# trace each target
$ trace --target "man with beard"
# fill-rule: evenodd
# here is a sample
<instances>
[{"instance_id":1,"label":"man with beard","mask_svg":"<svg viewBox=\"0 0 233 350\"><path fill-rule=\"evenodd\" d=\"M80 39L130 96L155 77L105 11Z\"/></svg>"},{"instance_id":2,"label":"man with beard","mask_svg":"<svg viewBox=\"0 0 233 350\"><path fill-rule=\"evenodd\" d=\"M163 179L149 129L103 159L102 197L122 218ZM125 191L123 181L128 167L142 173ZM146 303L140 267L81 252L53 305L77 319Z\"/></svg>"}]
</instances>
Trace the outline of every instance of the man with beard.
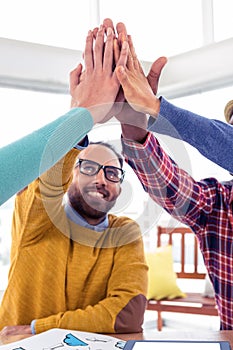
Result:
<instances>
[{"instance_id":1,"label":"man with beard","mask_svg":"<svg viewBox=\"0 0 233 350\"><path fill-rule=\"evenodd\" d=\"M120 194L124 173L122 169L122 159L112 148L105 144L92 144L86 147L85 137L79 146L83 146L82 152L76 147L17 195L13 220L12 233L11 263L8 286L3 297L0 313L0 323L1 335L39 333L52 328L62 328L101 333L124 333L141 331L146 303L147 281L147 267L144 256L144 249L140 230L138 224L127 217L118 217L107 212L112 208ZM85 72L81 77L82 68L81 64L71 73L70 88L72 98L71 107L85 107L99 122L109 114L118 93L120 85L113 70L113 43L114 37L111 28L107 29L106 40L104 28L100 26L94 43L93 33L89 32L86 41L86 47L84 52ZM124 64L127 57L127 46L122 45L120 63ZM69 138L69 132L62 136ZM54 149L50 151L52 159ZM65 132L58 127L58 131Z\"/></svg>"},{"instance_id":2,"label":"man with beard","mask_svg":"<svg viewBox=\"0 0 233 350\"><path fill-rule=\"evenodd\" d=\"M145 262L143 244L140 230L137 223L126 217L119 217L108 213L120 195L124 172L122 168L123 160L110 145L103 143L93 143L81 150L74 148L52 168L31 184L17 196L13 222L11 261L8 286L3 299L0 311L0 327L8 326L3 329L2 334L40 333L51 328L62 328L101 333L112 333L137 332L141 331L146 303L147 279L147 266Z\"/></svg>"}]
</instances>

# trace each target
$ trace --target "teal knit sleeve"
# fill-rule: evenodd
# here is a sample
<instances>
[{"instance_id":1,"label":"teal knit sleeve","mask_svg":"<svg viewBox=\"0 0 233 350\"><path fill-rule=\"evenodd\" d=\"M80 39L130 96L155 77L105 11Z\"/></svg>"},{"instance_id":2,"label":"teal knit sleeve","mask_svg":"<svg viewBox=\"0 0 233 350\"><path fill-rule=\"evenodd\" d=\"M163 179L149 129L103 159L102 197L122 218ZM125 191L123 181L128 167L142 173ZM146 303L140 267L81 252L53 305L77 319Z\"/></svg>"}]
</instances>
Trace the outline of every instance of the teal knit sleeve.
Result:
<instances>
[{"instance_id":1,"label":"teal knit sleeve","mask_svg":"<svg viewBox=\"0 0 233 350\"><path fill-rule=\"evenodd\" d=\"M51 167L60 159L90 131L94 124L91 115L86 109L80 108L74 108L64 115L52 122L24 137L0 149L0 205L4 203L7 199L26 186L41 174Z\"/></svg>"}]
</instances>

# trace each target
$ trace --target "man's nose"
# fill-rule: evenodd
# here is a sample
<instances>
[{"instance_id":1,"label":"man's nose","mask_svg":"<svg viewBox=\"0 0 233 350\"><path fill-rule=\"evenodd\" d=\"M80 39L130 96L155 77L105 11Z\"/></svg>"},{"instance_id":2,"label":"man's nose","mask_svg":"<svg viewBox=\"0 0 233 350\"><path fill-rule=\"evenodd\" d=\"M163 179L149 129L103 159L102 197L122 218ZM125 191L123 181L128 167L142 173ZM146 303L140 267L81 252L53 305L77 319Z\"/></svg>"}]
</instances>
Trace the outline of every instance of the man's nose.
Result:
<instances>
[{"instance_id":1,"label":"man's nose","mask_svg":"<svg viewBox=\"0 0 233 350\"><path fill-rule=\"evenodd\" d=\"M106 179L104 172L104 169L103 171L102 167L96 175L96 181L99 183L103 183L105 184L107 180Z\"/></svg>"}]
</instances>

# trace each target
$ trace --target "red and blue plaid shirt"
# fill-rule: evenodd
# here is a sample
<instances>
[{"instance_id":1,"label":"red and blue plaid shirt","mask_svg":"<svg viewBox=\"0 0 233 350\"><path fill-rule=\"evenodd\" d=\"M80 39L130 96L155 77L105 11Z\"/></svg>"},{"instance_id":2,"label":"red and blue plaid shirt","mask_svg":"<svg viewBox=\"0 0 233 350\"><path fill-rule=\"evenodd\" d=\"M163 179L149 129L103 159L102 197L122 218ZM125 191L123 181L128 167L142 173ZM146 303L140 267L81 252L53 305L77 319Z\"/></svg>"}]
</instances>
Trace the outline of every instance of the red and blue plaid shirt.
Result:
<instances>
[{"instance_id":1,"label":"red and blue plaid shirt","mask_svg":"<svg viewBox=\"0 0 233 350\"><path fill-rule=\"evenodd\" d=\"M198 238L206 267L215 290L215 294L221 322L221 329L228 330L233 329L233 180L222 184L212 177L198 182L193 179L187 172L179 168L177 164L164 152L159 143L152 133L148 133L147 139L143 145L129 140L122 140L124 156L128 164L132 167L142 184L144 188L149 194L152 199L178 220L187 225L195 232Z\"/></svg>"}]
</instances>

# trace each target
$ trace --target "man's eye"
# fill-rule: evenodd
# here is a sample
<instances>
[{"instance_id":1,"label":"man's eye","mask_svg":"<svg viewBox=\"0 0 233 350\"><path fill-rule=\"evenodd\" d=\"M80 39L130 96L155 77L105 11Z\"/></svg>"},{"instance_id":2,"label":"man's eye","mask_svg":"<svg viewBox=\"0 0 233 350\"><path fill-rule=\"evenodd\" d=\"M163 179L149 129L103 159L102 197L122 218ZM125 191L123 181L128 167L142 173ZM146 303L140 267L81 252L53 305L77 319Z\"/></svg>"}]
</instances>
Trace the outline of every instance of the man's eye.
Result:
<instances>
[{"instance_id":1,"label":"man's eye","mask_svg":"<svg viewBox=\"0 0 233 350\"><path fill-rule=\"evenodd\" d=\"M109 178L118 178L118 173L112 170L108 170L108 172L107 173Z\"/></svg>"},{"instance_id":2,"label":"man's eye","mask_svg":"<svg viewBox=\"0 0 233 350\"><path fill-rule=\"evenodd\" d=\"M86 173L91 173L95 172L96 169L94 167L90 166L86 166L85 165L84 170Z\"/></svg>"}]
</instances>

